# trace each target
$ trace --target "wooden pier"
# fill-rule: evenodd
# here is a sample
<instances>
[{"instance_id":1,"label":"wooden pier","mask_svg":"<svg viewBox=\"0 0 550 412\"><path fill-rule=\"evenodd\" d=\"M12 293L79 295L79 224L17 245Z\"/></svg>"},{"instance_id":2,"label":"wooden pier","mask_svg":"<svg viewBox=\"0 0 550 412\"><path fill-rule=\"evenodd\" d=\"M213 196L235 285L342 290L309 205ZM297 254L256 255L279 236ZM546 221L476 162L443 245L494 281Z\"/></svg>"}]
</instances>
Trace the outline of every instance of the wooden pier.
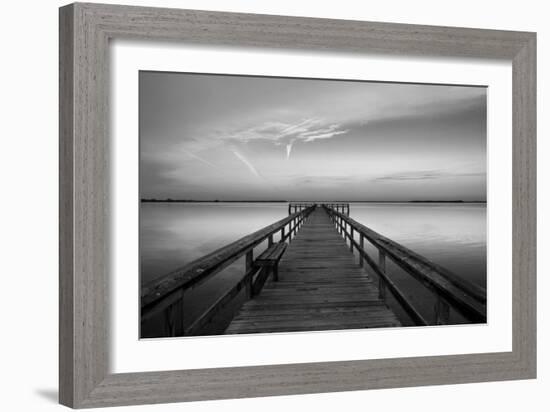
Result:
<instances>
[{"instance_id":1,"label":"wooden pier","mask_svg":"<svg viewBox=\"0 0 550 412\"><path fill-rule=\"evenodd\" d=\"M246 236L163 277L143 289L141 297L141 317L142 327L147 321L162 325L161 336L203 335L217 329L212 327L224 319L223 329L216 332L230 334L352 329L417 325L422 326L455 323L486 323L486 291L363 225L351 218L349 204L341 203L304 203L289 204L289 216L252 234ZM196 319L186 319L183 303L189 291L212 278L242 256L246 257L242 277L223 293ZM431 314L420 311L408 293L402 290L386 270L386 263L388 259L425 287L433 297L433 310ZM235 311L235 302L241 302ZM375 247L369 250L367 244Z\"/></svg>"},{"instance_id":2,"label":"wooden pier","mask_svg":"<svg viewBox=\"0 0 550 412\"><path fill-rule=\"evenodd\" d=\"M399 326L401 323L380 297L377 285L356 262L354 257L324 208L316 208L288 247L279 265L278 281L267 283L259 296L245 303L227 329L228 334L350 329Z\"/></svg>"}]
</instances>

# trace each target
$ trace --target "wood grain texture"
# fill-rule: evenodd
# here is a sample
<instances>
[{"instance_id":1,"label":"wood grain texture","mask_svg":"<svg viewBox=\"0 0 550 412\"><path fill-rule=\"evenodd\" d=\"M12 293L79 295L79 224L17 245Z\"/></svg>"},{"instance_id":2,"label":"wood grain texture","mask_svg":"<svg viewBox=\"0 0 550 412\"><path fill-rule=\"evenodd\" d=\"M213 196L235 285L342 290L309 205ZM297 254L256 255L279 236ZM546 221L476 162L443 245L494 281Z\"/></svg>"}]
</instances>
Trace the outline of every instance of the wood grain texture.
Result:
<instances>
[{"instance_id":1,"label":"wood grain texture","mask_svg":"<svg viewBox=\"0 0 550 412\"><path fill-rule=\"evenodd\" d=\"M519 358L518 366L529 372L534 377L536 373L536 246L536 38L534 34L518 52L513 60L513 218L513 351Z\"/></svg>"},{"instance_id":2,"label":"wood grain texture","mask_svg":"<svg viewBox=\"0 0 550 412\"><path fill-rule=\"evenodd\" d=\"M287 247L286 243L280 242L271 246L267 249L261 254L257 257L254 263L259 266L271 266L277 263L281 258Z\"/></svg>"},{"instance_id":3,"label":"wood grain texture","mask_svg":"<svg viewBox=\"0 0 550 412\"><path fill-rule=\"evenodd\" d=\"M74 75L73 55L74 45L74 19L72 13L73 7L68 7L65 11L60 13L59 27L60 31L59 58L60 67L59 80L59 126L60 130L59 155L59 261L60 268L59 278L59 399L62 404L74 404L74 372L77 366L73 363L74 355L73 339L75 331L73 327L74 315L74 306L73 283L74 279L73 254L74 243L73 208L73 147Z\"/></svg>"},{"instance_id":4,"label":"wood grain texture","mask_svg":"<svg viewBox=\"0 0 550 412\"><path fill-rule=\"evenodd\" d=\"M527 378L534 378L536 369L535 236L536 37L534 33L273 16L76 3L60 9L60 357L60 400L64 405L81 408L118 405L293 394ZM116 38L181 41L199 44L218 44L354 53L372 53L497 58L512 61L514 98L513 131L514 146L513 249L513 348L511 352L449 356L300 364L122 374L110 374L108 356L108 315L109 277L107 271L109 257L108 228L109 173L108 100L109 40Z\"/></svg>"},{"instance_id":5,"label":"wood grain texture","mask_svg":"<svg viewBox=\"0 0 550 412\"><path fill-rule=\"evenodd\" d=\"M244 304L226 330L225 334L259 333L351 329L402 326L396 316L379 297L379 291L373 280L359 267L343 238L336 230L335 226L324 209L318 206L311 214L288 248L279 265L279 280L266 285L258 296Z\"/></svg>"}]
</instances>

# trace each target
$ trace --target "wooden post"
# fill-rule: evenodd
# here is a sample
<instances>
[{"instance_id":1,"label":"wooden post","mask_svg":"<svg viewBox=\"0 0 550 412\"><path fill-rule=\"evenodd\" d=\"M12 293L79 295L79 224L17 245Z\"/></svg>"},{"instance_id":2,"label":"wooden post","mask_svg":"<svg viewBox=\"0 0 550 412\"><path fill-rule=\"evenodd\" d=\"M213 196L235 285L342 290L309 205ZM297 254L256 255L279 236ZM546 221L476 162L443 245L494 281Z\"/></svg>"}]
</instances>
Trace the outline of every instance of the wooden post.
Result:
<instances>
[{"instance_id":1,"label":"wooden post","mask_svg":"<svg viewBox=\"0 0 550 412\"><path fill-rule=\"evenodd\" d=\"M164 314L165 328L167 332L169 337L184 336L184 330L183 321L184 317L183 310L183 293L181 298L173 304L169 306L164 310Z\"/></svg>"},{"instance_id":2,"label":"wooden post","mask_svg":"<svg viewBox=\"0 0 550 412\"><path fill-rule=\"evenodd\" d=\"M269 234L268 241L268 247L271 247L273 244L273 234L271 234L270 236Z\"/></svg>"},{"instance_id":3,"label":"wooden post","mask_svg":"<svg viewBox=\"0 0 550 412\"><path fill-rule=\"evenodd\" d=\"M350 250L353 254L353 243L354 229L350 224Z\"/></svg>"},{"instance_id":4,"label":"wooden post","mask_svg":"<svg viewBox=\"0 0 550 412\"><path fill-rule=\"evenodd\" d=\"M285 237L285 227L284 225L281 229L281 242L283 242Z\"/></svg>"},{"instance_id":5,"label":"wooden post","mask_svg":"<svg viewBox=\"0 0 550 412\"><path fill-rule=\"evenodd\" d=\"M169 305L163 312L164 322L164 329L166 332L167 336L172 337L176 336L175 333L175 323L173 305Z\"/></svg>"},{"instance_id":6,"label":"wooden post","mask_svg":"<svg viewBox=\"0 0 550 412\"><path fill-rule=\"evenodd\" d=\"M386 262L385 257L386 257L385 253L381 250L379 250L379 259L378 264L379 268L382 273L386 274ZM379 277L379 298L385 301L386 293L385 280L381 277Z\"/></svg>"},{"instance_id":7,"label":"wooden post","mask_svg":"<svg viewBox=\"0 0 550 412\"><path fill-rule=\"evenodd\" d=\"M249 274L252 268L254 259L253 256L253 248L246 253L245 268L245 274ZM250 275L246 282L246 291L247 295L249 298L253 298L253 282L252 275Z\"/></svg>"},{"instance_id":8,"label":"wooden post","mask_svg":"<svg viewBox=\"0 0 550 412\"><path fill-rule=\"evenodd\" d=\"M360 235L360 256L359 261L360 267L363 267L364 265L364 260L363 253L362 253L364 250L364 237L361 233Z\"/></svg>"},{"instance_id":9,"label":"wooden post","mask_svg":"<svg viewBox=\"0 0 550 412\"><path fill-rule=\"evenodd\" d=\"M434 321L436 325L440 325L449 324L450 310L449 304L445 301L438 295L436 299L434 310Z\"/></svg>"},{"instance_id":10,"label":"wooden post","mask_svg":"<svg viewBox=\"0 0 550 412\"><path fill-rule=\"evenodd\" d=\"M289 225L288 236L288 242L290 243L292 239L293 229L293 221L291 221L287 224Z\"/></svg>"}]
</instances>

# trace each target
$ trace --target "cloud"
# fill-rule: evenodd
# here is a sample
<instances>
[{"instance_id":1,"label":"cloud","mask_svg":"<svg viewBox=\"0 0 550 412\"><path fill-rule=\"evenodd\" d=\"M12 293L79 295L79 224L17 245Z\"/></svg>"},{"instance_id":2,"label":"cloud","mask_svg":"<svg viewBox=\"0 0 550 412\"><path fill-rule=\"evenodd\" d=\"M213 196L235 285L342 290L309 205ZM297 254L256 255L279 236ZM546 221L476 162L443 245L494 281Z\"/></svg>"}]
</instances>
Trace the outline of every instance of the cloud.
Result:
<instances>
[{"instance_id":1,"label":"cloud","mask_svg":"<svg viewBox=\"0 0 550 412\"><path fill-rule=\"evenodd\" d=\"M306 118L297 123L275 122L273 121L265 122L259 125L242 129L228 133L218 132L218 139L242 143L248 143L252 141L267 141L277 145L285 145L286 149L287 158L289 158L293 145L297 142L309 143L322 139L328 139L348 133L348 130L343 129L341 124L337 123L328 123L322 120L315 118Z\"/></svg>"},{"instance_id":2,"label":"cloud","mask_svg":"<svg viewBox=\"0 0 550 412\"><path fill-rule=\"evenodd\" d=\"M408 85L370 84L361 88L345 88L339 92L332 92L327 95L320 93L313 101L302 102L303 99L288 104L289 110L282 114L270 107L266 108L257 102L245 113L239 112L239 116L217 121L194 131L199 138L187 139L185 143L186 149L193 153L211 149L228 144L237 146L254 142L266 142L281 147L281 153L289 160L296 143L304 144L331 139L347 134L352 130L369 126L405 121L409 122L414 119L424 122L447 115L456 116L465 111L481 112L485 104L485 88L444 87Z\"/></svg>"},{"instance_id":3,"label":"cloud","mask_svg":"<svg viewBox=\"0 0 550 412\"><path fill-rule=\"evenodd\" d=\"M293 125L286 125L283 123L280 124L285 128L283 130L279 130L279 132L276 137L276 139L280 139L285 137L290 136L306 133L310 131L310 128L320 121L316 119L306 119L297 124Z\"/></svg>"},{"instance_id":4,"label":"cloud","mask_svg":"<svg viewBox=\"0 0 550 412\"><path fill-rule=\"evenodd\" d=\"M263 178L261 175L250 161L240 152L235 148L231 148L231 150L236 157L248 168L251 173L257 177L262 178Z\"/></svg>"},{"instance_id":5,"label":"cloud","mask_svg":"<svg viewBox=\"0 0 550 412\"><path fill-rule=\"evenodd\" d=\"M453 172L438 170L430 170L426 171L414 171L394 173L377 177L371 180L379 182L392 181L398 182L401 181L415 181L430 180L454 177L470 177L485 176L486 172L469 172L465 173L459 172Z\"/></svg>"},{"instance_id":6,"label":"cloud","mask_svg":"<svg viewBox=\"0 0 550 412\"><path fill-rule=\"evenodd\" d=\"M292 149L292 144L290 143L286 145L287 157L288 160L290 158L290 154Z\"/></svg>"},{"instance_id":7,"label":"cloud","mask_svg":"<svg viewBox=\"0 0 550 412\"><path fill-rule=\"evenodd\" d=\"M183 149L180 149L184 154L209 166L215 169L220 169L216 165L199 156L194 153L192 153Z\"/></svg>"}]
</instances>

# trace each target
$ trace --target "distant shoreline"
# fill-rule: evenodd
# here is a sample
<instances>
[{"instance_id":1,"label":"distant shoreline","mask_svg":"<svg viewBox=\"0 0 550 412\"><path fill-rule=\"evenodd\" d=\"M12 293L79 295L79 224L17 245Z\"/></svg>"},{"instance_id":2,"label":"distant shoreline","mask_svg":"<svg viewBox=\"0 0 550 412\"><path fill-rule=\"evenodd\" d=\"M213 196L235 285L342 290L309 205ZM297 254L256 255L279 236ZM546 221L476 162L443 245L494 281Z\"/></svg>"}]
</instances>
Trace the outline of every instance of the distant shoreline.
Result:
<instances>
[{"instance_id":1,"label":"distant shoreline","mask_svg":"<svg viewBox=\"0 0 550 412\"><path fill-rule=\"evenodd\" d=\"M383 200L355 200L351 201L345 200L308 201L300 200L302 201L290 200L202 200L180 199L141 199L141 203L448 203L452 204L471 203L487 204L487 201L475 200L470 201L462 200L405 200L401 201Z\"/></svg>"}]
</instances>

